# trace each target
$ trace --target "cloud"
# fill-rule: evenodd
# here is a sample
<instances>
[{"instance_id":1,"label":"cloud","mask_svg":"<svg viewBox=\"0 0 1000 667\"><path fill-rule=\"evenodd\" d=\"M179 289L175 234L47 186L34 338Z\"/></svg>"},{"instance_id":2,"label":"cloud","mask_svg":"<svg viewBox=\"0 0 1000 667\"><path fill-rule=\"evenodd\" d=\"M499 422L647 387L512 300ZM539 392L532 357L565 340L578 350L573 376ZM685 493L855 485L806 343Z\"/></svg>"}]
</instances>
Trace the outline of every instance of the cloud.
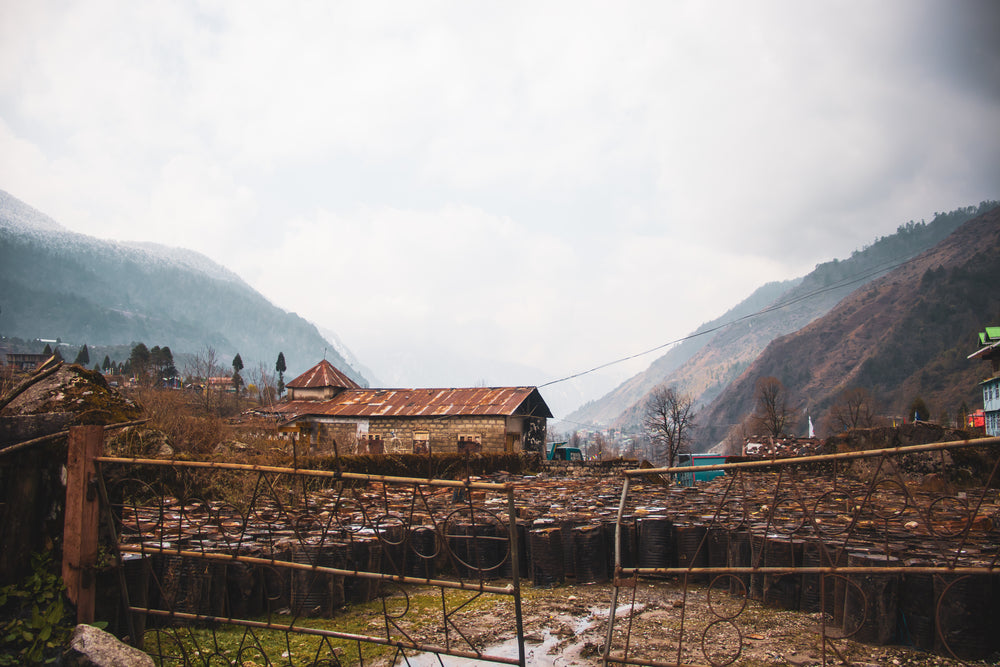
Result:
<instances>
[{"instance_id":1,"label":"cloud","mask_svg":"<svg viewBox=\"0 0 1000 667\"><path fill-rule=\"evenodd\" d=\"M674 242L665 237L621 237L610 230L598 244L580 244L468 206L449 205L435 211L415 211L378 207L342 214L323 211L290 222L281 247L265 249L254 258L254 280L274 302L322 321L337 321L337 332L376 367L378 350L413 347L449 352L460 358L475 358L488 349L492 355L557 375L604 362L609 355L622 357L684 335L703 321L691 313L717 312L747 296L756 285L782 276L782 267L776 262L720 252L709 247ZM704 278L705 266L726 267L723 281ZM268 261L266 256L295 257L295 267ZM731 286L740 275L746 280L738 291ZM674 314L665 324L664 313Z\"/></svg>"},{"instance_id":2,"label":"cloud","mask_svg":"<svg viewBox=\"0 0 1000 667\"><path fill-rule=\"evenodd\" d=\"M291 221L281 247L267 250L267 254L295 258L294 268L258 260L257 282L272 286L271 299L300 312L312 312L316 318L339 322L337 331L359 349L390 342L404 346L407 339L431 342L442 348L454 346L470 355L483 348L517 356L516 346L530 337L531 322L544 324L559 284L571 280L566 270L572 262L573 250L557 238L534 234L512 221L468 206L450 205L434 211L409 211L383 207L363 209L346 215L324 211ZM278 285L288 285L289 268L309 289L287 290Z\"/></svg>"},{"instance_id":3,"label":"cloud","mask_svg":"<svg viewBox=\"0 0 1000 667\"><path fill-rule=\"evenodd\" d=\"M177 239L199 239L199 245L204 248L213 248L218 255L226 248L241 252L248 241L254 246L264 240L260 238L246 239L248 230L245 221L254 217L256 206L254 195L250 188L237 182L231 173L205 155L179 154L171 158L163 167L149 201L149 214L145 221L151 240L166 244L174 244Z\"/></svg>"},{"instance_id":4,"label":"cloud","mask_svg":"<svg viewBox=\"0 0 1000 667\"><path fill-rule=\"evenodd\" d=\"M17 3L0 2L0 185L78 231L111 238L160 241L200 250L241 274L276 303L334 330L375 370L399 348L471 359L489 357L553 376L580 370L678 338L738 302L762 282L801 275L819 262L845 255L909 220L999 195L1000 145L995 4L971 2L962 13L934 2L893 0L854 13L833 2L571 4L567 3L183 3L149 6L111 0Z\"/></svg>"}]
</instances>

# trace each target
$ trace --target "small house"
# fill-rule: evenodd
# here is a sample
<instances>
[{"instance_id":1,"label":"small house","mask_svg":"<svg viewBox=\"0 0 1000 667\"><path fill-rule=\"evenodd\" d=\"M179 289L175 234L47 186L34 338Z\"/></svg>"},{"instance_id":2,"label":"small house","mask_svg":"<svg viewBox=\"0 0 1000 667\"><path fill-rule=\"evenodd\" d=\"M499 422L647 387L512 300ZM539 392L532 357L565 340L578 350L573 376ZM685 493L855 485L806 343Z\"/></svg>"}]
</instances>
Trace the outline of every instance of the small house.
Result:
<instances>
[{"instance_id":1,"label":"small house","mask_svg":"<svg viewBox=\"0 0 1000 667\"><path fill-rule=\"evenodd\" d=\"M53 355L39 353L23 353L5 352L5 364L22 371L33 371Z\"/></svg>"},{"instance_id":2,"label":"small house","mask_svg":"<svg viewBox=\"0 0 1000 667\"><path fill-rule=\"evenodd\" d=\"M978 349L967 358L972 359L980 359L989 361L991 370L989 377L980 382L983 396L984 425L988 436L1000 436L1000 327L988 327L978 334Z\"/></svg>"}]
</instances>

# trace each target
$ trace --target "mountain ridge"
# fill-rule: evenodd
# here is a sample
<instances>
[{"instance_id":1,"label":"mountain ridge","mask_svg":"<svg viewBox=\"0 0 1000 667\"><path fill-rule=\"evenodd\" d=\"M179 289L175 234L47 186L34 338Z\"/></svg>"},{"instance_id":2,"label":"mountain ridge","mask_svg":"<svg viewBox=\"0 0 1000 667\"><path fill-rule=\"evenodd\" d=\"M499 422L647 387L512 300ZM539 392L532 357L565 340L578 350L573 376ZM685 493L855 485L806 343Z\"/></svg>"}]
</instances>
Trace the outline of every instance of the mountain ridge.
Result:
<instances>
[{"instance_id":1,"label":"mountain ridge","mask_svg":"<svg viewBox=\"0 0 1000 667\"><path fill-rule=\"evenodd\" d=\"M311 323L272 304L233 272L194 251L155 244L108 241L70 231L43 213L0 189L0 294L4 294L0 319L0 332L7 336L28 339L61 337L82 344L115 346L137 342L170 347L175 355L186 353L196 355L211 346L223 360L239 353L247 367L273 368L278 352L284 352L291 377L321 360L324 349L332 348L333 362L360 384L368 384L364 377L344 359Z\"/></svg>"},{"instance_id":2,"label":"mountain ridge","mask_svg":"<svg viewBox=\"0 0 1000 667\"><path fill-rule=\"evenodd\" d=\"M582 423L618 422L620 416L628 407L637 403L666 376L674 372L711 342L713 336L706 335L727 322L754 312L772 302L775 297L785 292L790 286L802 280L798 278L787 281L776 281L767 283L756 290L746 299L729 310L720 317L701 325L690 335L652 362L646 370L631 377L608 393L579 407L567 417L567 421Z\"/></svg>"},{"instance_id":3,"label":"mountain ridge","mask_svg":"<svg viewBox=\"0 0 1000 667\"><path fill-rule=\"evenodd\" d=\"M823 316L800 330L773 340L759 357L704 410L700 418L703 424L699 442L702 448L719 441L753 409L753 386L759 377L778 377L792 398L791 405L799 417L824 414L842 390L858 386L870 390L882 404L882 412L902 416L916 396L930 406L932 417L955 416L963 405L967 408L975 405L979 396L977 385L983 371L980 365L967 360L967 355L975 349L975 334L1000 316L1000 293L983 287L1000 284L1000 205L963 224L939 243L854 292Z\"/></svg>"},{"instance_id":4,"label":"mountain ridge","mask_svg":"<svg viewBox=\"0 0 1000 667\"><path fill-rule=\"evenodd\" d=\"M679 365L668 359L674 349L651 363L649 367L597 401L582 407L566 418L578 423L596 422L598 417L604 418L606 424L627 430L638 429L648 391L659 384L668 384L693 397L699 407L706 407L755 360L772 340L798 330L826 314L841 300L866 283L890 271L898 263L910 259L938 242L967 221L997 205L996 201L985 201L976 206L968 206L945 213L937 213L930 223L911 221L898 227L896 233L878 238L844 259L834 259L817 265L811 273L787 283L787 289L768 291L763 287L723 316L695 330L718 329ZM762 295L775 296L773 301L759 308ZM637 387L647 388L646 394L638 395Z\"/></svg>"}]
</instances>

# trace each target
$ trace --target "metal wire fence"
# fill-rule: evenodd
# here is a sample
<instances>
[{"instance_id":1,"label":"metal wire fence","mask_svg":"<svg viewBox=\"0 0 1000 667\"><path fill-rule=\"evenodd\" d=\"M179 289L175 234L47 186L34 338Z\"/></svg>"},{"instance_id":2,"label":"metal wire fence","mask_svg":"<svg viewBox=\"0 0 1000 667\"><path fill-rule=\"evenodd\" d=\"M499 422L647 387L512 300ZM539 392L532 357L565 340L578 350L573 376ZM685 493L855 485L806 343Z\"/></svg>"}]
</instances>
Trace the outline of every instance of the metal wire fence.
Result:
<instances>
[{"instance_id":1,"label":"metal wire fence","mask_svg":"<svg viewBox=\"0 0 1000 667\"><path fill-rule=\"evenodd\" d=\"M502 484L383 476L220 463L98 458L100 492L118 548L130 636L162 664L366 664L377 657L405 664L421 652L505 664L526 664L520 582L527 573L537 586L613 581L601 660L606 665L728 665L742 662L748 642L758 640L758 608L795 612L812 623L821 660L843 659L847 639L873 644L900 643L966 660L981 659L1000 648L994 628L1000 616L1000 500L997 496L999 438L974 441L709 466L624 471L617 511L576 512L566 520L534 514L533 501L555 508L585 491L554 479ZM918 473L931 460L946 467L979 451L977 476L962 492ZM493 651L474 620L485 613L496 619L490 637L515 639L517 655ZM673 473L724 470L713 482L684 488L668 482ZM653 614L645 602L668 591L674 602ZM195 498L186 490L211 489ZM601 492L615 485L602 478ZM563 494L543 501L543 492Z\"/></svg>"},{"instance_id":2,"label":"metal wire fence","mask_svg":"<svg viewBox=\"0 0 1000 667\"><path fill-rule=\"evenodd\" d=\"M696 467L626 470L616 527L614 589L603 656L604 664L654 665L709 664L716 666L738 663L755 625L750 604L812 614L824 665L832 657L842 658L840 647L845 638L875 644L903 643L966 660L983 658L998 648L995 630L1000 614L997 598L1000 593L1000 518L996 488L999 438L849 453ZM944 456L977 447L988 464L973 492L927 487L907 471L920 468L921 459ZM670 643L638 641L649 632L649 615L636 600L637 587L680 580L683 594L678 613L667 623L655 621L658 635L670 637ZM678 489L651 507L641 485L653 476L721 469L726 474L708 490ZM707 596L708 614L693 620L684 612L695 593Z\"/></svg>"},{"instance_id":3,"label":"metal wire fence","mask_svg":"<svg viewBox=\"0 0 1000 667\"><path fill-rule=\"evenodd\" d=\"M233 464L125 459L99 457L101 490L118 546L131 637L162 664L363 664L379 654L404 661L421 652L505 664L525 665L520 599L518 537L514 525L514 491L512 485L380 476ZM507 628L497 630L517 640L517 656L489 655L466 624L478 610L497 604L513 609ZM222 489L242 479L244 493L239 501L177 496L168 491L193 487L185 477L208 472ZM367 610L365 626L351 630L328 620L348 605Z\"/></svg>"}]
</instances>

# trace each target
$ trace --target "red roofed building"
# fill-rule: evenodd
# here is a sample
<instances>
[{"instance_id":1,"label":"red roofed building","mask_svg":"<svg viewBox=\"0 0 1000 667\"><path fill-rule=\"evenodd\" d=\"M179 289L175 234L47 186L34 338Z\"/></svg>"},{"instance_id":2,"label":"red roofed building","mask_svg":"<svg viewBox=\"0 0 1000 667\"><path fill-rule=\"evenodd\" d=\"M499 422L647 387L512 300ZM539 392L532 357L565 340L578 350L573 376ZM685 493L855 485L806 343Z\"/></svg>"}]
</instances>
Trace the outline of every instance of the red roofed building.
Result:
<instances>
[{"instance_id":1,"label":"red roofed building","mask_svg":"<svg viewBox=\"0 0 1000 667\"><path fill-rule=\"evenodd\" d=\"M285 385L288 392L288 399L292 401L297 400L321 400L333 398L340 391L346 389L361 389L359 385L324 359L319 363Z\"/></svg>"},{"instance_id":2,"label":"red roofed building","mask_svg":"<svg viewBox=\"0 0 1000 667\"><path fill-rule=\"evenodd\" d=\"M310 452L339 454L398 452L490 452L543 451L547 421L552 415L536 387L500 387L413 389L364 389L325 360L287 384L289 398L267 410L283 418L303 437L309 436Z\"/></svg>"}]
</instances>

